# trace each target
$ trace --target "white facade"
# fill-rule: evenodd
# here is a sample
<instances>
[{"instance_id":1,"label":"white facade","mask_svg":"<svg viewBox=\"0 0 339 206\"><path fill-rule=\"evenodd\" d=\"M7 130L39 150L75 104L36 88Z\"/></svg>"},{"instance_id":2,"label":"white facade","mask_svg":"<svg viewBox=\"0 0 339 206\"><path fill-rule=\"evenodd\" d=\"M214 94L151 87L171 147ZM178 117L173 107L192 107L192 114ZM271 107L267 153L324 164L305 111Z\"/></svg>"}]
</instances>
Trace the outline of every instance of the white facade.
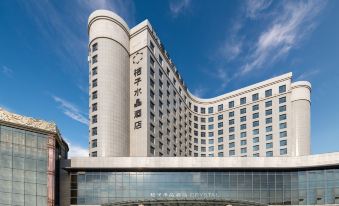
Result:
<instances>
[{"instance_id":1,"label":"white facade","mask_svg":"<svg viewBox=\"0 0 339 206\"><path fill-rule=\"evenodd\" d=\"M191 94L187 89L181 77L155 33L147 19L130 30L127 25L120 17L109 11L99 10L92 13L89 18L90 97L90 155L106 157L117 156L137 156L141 157L150 156L298 156L310 154L310 98L311 86L309 82L292 82L292 73L288 73L217 97L209 99L200 99Z\"/></svg>"}]
</instances>

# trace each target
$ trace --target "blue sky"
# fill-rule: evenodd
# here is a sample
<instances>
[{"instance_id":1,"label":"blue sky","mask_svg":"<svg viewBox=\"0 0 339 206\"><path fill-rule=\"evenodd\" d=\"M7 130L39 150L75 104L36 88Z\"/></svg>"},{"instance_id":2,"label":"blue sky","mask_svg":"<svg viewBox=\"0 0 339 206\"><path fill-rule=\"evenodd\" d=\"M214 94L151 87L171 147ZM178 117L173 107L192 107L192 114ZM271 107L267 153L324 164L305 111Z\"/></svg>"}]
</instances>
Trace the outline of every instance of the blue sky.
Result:
<instances>
[{"instance_id":1,"label":"blue sky","mask_svg":"<svg viewBox=\"0 0 339 206\"><path fill-rule=\"evenodd\" d=\"M87 19L90 13L96 9L111 9L124 18L131 27L145 19L149 19L183 77L191 92L202 98L212 97L291 71L294 75L294 80L309 80L312 84L312 153L339 151L339 11L339 1L206 1L200 0L165 1L149 0L145 1L65 0L52 1L42 0L21 1L3 0L0 4L0 106L16 113L56 122L64 136L71 145L71 155L87 155L88 135L87 121L88 110Z\"/></svg>"}]
</instances>

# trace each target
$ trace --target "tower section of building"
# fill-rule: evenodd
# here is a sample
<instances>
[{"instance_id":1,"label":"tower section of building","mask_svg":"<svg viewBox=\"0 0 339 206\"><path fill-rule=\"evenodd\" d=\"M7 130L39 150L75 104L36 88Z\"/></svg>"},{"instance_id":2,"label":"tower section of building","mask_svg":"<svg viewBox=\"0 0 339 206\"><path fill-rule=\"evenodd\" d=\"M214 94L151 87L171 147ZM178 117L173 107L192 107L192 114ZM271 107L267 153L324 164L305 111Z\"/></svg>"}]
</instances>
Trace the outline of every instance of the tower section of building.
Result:
<instances>
[{"instance_id":1,"label":"tower section of building","mask_svg":"<svg viewBox=\"0 0 339 206\"><path fill-rule=\"evenodd\" d=\"M129 61L129 29L124 20L112 12L104 10L97 10L90 15L88 23L89 46L90 84L90 97L89 101L90 111L89 110L90 118L90 144L89 146L90 156L129 156L129 105L126 103L129 102L129 82L130 78L129 73L130 68Z\"/></svg>"}]
</instances>

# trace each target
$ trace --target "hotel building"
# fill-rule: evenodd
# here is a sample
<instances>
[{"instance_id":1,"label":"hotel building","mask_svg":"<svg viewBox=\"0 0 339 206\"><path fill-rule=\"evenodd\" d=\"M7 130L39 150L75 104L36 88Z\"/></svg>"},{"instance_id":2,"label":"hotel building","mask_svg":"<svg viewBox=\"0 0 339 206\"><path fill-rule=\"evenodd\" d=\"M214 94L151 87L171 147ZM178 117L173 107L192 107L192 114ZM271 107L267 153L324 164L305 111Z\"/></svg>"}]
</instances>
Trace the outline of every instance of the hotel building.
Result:
<instances>
[{"instance_id":1,"label":"hotel building","mask_svg":"<svg viewBox=\"0 0 339 206\"><path fill-rule=\"evenodd\" d=\"M310 100L311 86L309 82L304 81L292 82L292 73L288 73L214 98L206 99L199 98L190 93L178 71L148 20L144 21L130 29L124 20L112 12L104 10L97 10L90 15L88 23L89 44L90 94L90 128L89 151L91 157L114 157L181 156L203 157L244 156L297 156L310 154Z\"/></svg>"}]
</instances>

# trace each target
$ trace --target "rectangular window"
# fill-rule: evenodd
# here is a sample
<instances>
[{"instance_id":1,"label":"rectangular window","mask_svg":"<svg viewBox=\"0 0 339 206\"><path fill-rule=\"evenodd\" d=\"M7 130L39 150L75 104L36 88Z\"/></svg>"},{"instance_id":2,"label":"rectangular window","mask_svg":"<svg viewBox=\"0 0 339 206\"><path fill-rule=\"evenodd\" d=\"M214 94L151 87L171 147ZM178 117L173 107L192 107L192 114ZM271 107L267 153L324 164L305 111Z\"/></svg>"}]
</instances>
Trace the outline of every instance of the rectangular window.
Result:
<instances>
[{"instance_id":1,"label":"rectangular window","mask_svg":"<svg viewBox=\"0 0 339 206\"><path fill-rule=\"evenodd\" d=\"M234 101L230 101L229 104L228 102L229 108L233 108L234 106Z\"/></svg>"},{"instance_id":2,"label":"rectangular window","mask_svg":"<svg viewBox=\"0 0 339 206\"><path fill-rule=\"evenodd\" d=\"M279 126L280 129L283 129L287 128L287 123L285 121L284 123L280 123Z\"/></svg>"},{"instance_id":3,"label":"rectangular window","mask_svg":"<svg viewBox=\"0 0 339 206\"><path fill-rule=\"evenodd\" d=\"M272 126L267 126L266 128L266 132L272 132Z\"/></svg>"},{"instance_id":4,"label":"rectangular window","mask_svg":"<svg viewBox=\"0 0 339 206\"><path fill-rule=\"evenodd\" d=\"M254 129L253 131L253 135L258 135L259 133L259 129Z\"/></svg>"},{"instance_id":5,"label":"rectangular window","mask_svg":"<svg viewBox=\"0 0 339 206\"><path fill-rule=\"evenodd\" d=\"M97 99L97 91L93 91L95 92L92 92L92 100Z\"/></svg>"},{"instance_id":6,"label":"rectangular window","mask_svg":"<svg viewBox=\"0 0 339 206\"><path fill-rule=\"evenodd\" d=\"M209 139L209 144L214 144L214 139Z\"/></svg>"},{"instance_id":7,"label":"rectangular window","mask_svg":"<svg viewBox=\"0 0 339 206\"><path fill-rule=\"evenodd\" d=\"M208 122L213 122L214 120L214 118L213 117L209 117L208 120Z\"/></svg>"},{"instance_id":8,"label":"rectangular window","mask_svg":"<svg viewBox=\"0 0 339 206\"><path fill-rule=\"evenodd\" d=\"M218 139L218 143L224 142L223 141L223 137L219 137Z\"/></svg>"},{"instance_id":9,"label":"rectangular window","mask_svg":"<svg viewBox=\"0 0 339 206\"><path fill-rule=\"evenodd\" d=\"M230 112L229 113L229 117L234 117L234 111Z\"/></svg>"},{"instance_id":10,"label":"rectangular window","mask_svg":"<svg viewBox=\"0 0 339 206\"><path fill-rule=\"evenodd\" d=\"M270 90L266 90L265 93L265 97L269 97L272 96L272 89L268 89Z\"/></svg>"},{"instance_id":11,"label":"rectangular window","mask_svg":"<svg viewBox=\"0 0 339 206\"><path fill-rule=\"evenodd\" d=\"M247 148L241 148L241 152L242 154L247 152Z\"/></svg>"},{"instance_id":12,"label":"rectangular window","mask_svg":"<svg viewBox=\"0 0 339 206\"><path fill-rule=\"evenodd\" d=\"M252 118L254 119L259 118L259 113L253 113Z\"/></svg>"},{"instance_id":13,"label":"rectangular window","mask_svg":"<svg viewBox=\"0 0 339 206\"><path fill-rule=\"evenodd\" d=\"M246 128L246 124L242 124L241 126L240 124L240 130L245 130Z\"/></svg>"},{"instance_id":14,"label":"rectangular window","mask_svg":"<svg viewBox=\"0 0 339 206\"><path fill-rule=\"evenodd\" d=\"M230 127L229 130L230 133L235 131L234 127Z\"/></svg>"},{"instance_id":15,"label":"rectangular window","mask_svg":"<svg viewBox=\"0 0 339 206\"><path fill-rule=\"evenodd\" d=\"M223 145L218 145L218 150L223 150Z\"/></svg>"},{"instance_id":16,"label":"rectangular window","mask_svg":"<svg viewBox=\"0 0 339 206\"><path fill-rule=\"evenodd\" d=\"M252 106L252 111L256 111L259 110L259 105L257 104Z\"/></svg>"},{"instance_id":17,"label":"rectangular window","mask_svg":"<svg viewBox=\"0 0 339 206\"><path fill-rule=\"evenodd\" d=\"M240 122L242 122L246 121L246 116L242 116L241 118L240 116Z\"/></svg>"},{"instance_id":18,"label":"rectangular window","mask_svg":"<svg viewBox=\"0 0 339 206\"><path fill-rule=\"evenodd\" d=\"M266 124L268 124L272 123L272 117L268 118L266 118Z\"/></svg>"},{"instance_id":19,"label":"rectangular window","mask_svg":"<svg viewBox=\"0 0 339 206\"><path fill-rule=\"evenodd\" d=\"M272 134L268 134L267 136L266 134L266 141L269 141L273 139L273 135Z\"/></svg>"},{"instance_id":20,"label":"rectangular window","mask_svg":"<svg viewBox=\"0 0 339 206\"><path fill-rule=\"evenodd\" d=\"M234 156L235 154L235 150L230 150L229 152L229 156Z\"/></svg>"},{"instance_id":21,"label":"rectangular window","mask_svg":"<svg viewBox=\"0 0 339 206\"><path fill-rule=\"evenodd\" d=\"M91 153L91 157L97 157L97 151L95 151Z\"/></svg>"},{"instance_id":22,"label":"rectangular window","mask_svg":"<svg viewBox=\"0 0 339 206\"><path fill-rule=\"evenodd\" d=\"M283 115L279 115L279 119L280 121L285 120L286 120L287 117L286 114L281 114Z\"/></svg>"},{"instance_id":23,"label":"rectangular window","mask_svg":"<svg viewBox=\"0 0 339 206\"><path fill-rule=\"evenodd\" d=\"M273 151L267 151L266 153L266 157L273 157Z\"/></svg>"},{"instance_id":24,"label":"rectangular window","mask_svg":"<svg viewBox=\"0 0 339 206\"><path fill-rule=\"evenodd\" d=\"M241 138L245 138L247 135L247 133L245 132L241 132L240 136Z\"/></svg>"},{"instance_id":25,"label":"rectangular window","mask_svg":"<svg viewBox=\"0 0 339 206\"><path fill-rule=\"evenodd\" d=\"M92 57L92 64L99 62L98 61L98 56L96 55Z\"/></svg>"},{"instance_id":26,"label":"rectangular window","mask_svg":"<svg viewBox=\"0 0 339 206\"><path fill-rule=\"evenodd\" d=\"M218 124L218 128L222 128L223 126L223 122L219 122Z\"/></svg>"},{"instance_id":27,"label":"rectangular window","mask_svg":"<svg viewBox=\"0 0 339 206\"><path fill-rule=\"evenodd\" d=\"M254 121L252 126L255 127L259 126L259 121Z\"/></svg>"},{"instance_id":28,"label":"rectangular window","mask_svg":"<svg viewBox=\"0 0 339 206\"><path fill-rule=\"evenodd\" d=\"M209 115L210 114L213 113L213 107L209 107L208 110Z\"/></svg>"},{"instance_id":29,"label":"rectangular window","mask_svg":"<svg viewBox=\"0 0 339 206\"><path fill-rule=\"evenodd\" d=\"M93 127L92 130L92 136L98 135L97 134L97 127Z\"/></svg>"},{"instance_id":30,"label":"rectangular window","mask_svg":"<svg viewBox=\"0 0 339 206\"><path fill-rule=\"evenodd\" d=\"M211 137L215 136L214 135L214 132L208 132L208 136Z\"/></svg>"},{"instance_id":31,"label":"rectangular window","mask_svg":"<svg viewBox=\"0 0 339 206\"><path fill-rule=\"evenodd\" d=\"M202 116L201 121L203 123L207 122L206 121L206 118L203 118ZM196 116L195 115L195 117L196 117Z\"/></svg>"},{"instance_id":32,"label":"rectangular window","mask_svg":"<svg viewBox=\"0 0 339 206\"><path fill-rule=\"evenodd\" d=\"M253 139L253 143L258 143L259 141L259 137L254 137Z\"/></svg>"},{"instance_id":33,"label":"rectangular window","mask_svg":"<svg viewBox=\"0 0 339 206\"><path fill-rule=\"evenodd\" d=\"M150 48L154 55L155 51L155 47L153 43L151 41L150 44Z\"/></svg>"},{"instance_id":34,"label":"rectangular window","mask_svg":"<svg viewBox=\"0 0 339 206\"><path fill-rule=\"evenodd\" d=\"M150 146L150 153L153 155L155 155L155 148L152 146Z\"/></svg>"},{"instance_id":35,"label":"rectangular window","mask_svg":"<svg viewBox=\"0 0 339 206\"><path fill-rule=\"evenodd\" d=\"M97 103L93 103L95 104L92 104L92 112L97 111Z\"/></svg>"},{"instance_id":36,"label":"rectangular window","mask_svg":"<svg viewBox=\"0 0 339 206\"><path fill-rule=\"evenodd\" d=\"M161 56L159 54L159 62L162 67L163 65L163 60Z\"/></svg>"},{"instance_id":37,"label":"rectangular window","mask_svg":"<svg viewBox=\"0 0 339 206\"><path fill-rule=\"evenodd\" d=\"M279 86L279 93L283 93L286 92L286 85L283 85Z\"/></svg>"},{"instance_id":38,"label":"rectangular window","mask_svg":"<svg viewBox=\"0 0 339 206\"><path fill-rule=\"evenodd\" d=\"M230 119L232 120L229 120L229 125L233 125L234 123L234 119Z\"/></svg>"},{"instance_id":39,"label":"rectangular window","mask_svg":"<svg viewBox=\"0 0 339 206\"><path fill-rule=\"evenodd\" d=\"M230 134L232 135L229 135L229 140L234 140L235 139L235 135L234 134Z\"/></svg>"},{"instance_id":40,"label":"rectangular window","mask_svg":"<svg viewBox=\"0 0 339 206\"><path fill-rule=\"evenodd\" d=\"M279 112L283 112L286 111L286 105L282 105L284 106L279 106Z\"/></svg>"},{"instance_id":41,"label":"rectangular window","mask_svg":"<svg viewBox=\"0 0 339 206\"><path fill-rule=\"evenodd\" d=\"M272 142L270 143L266 143L266 149L274 148L273 147L273 143Z\"/></svg>"},{"instance_id":42,"label":"rectangular window","mask_svg":"<svg viewBox=\"0 0 339 206\"><path fill-rule=\"evenodd\" d=\"M230 142L232 143L229 143L229 148L234 148L235 147L235 143L234 142Z\"/></svg>"},{"instance_id":43,"label":"rectangular window","mask_svg":"<svg viewBox=\"0 0 339 206\"><path fill-rule=\"evenodd\" d=\"M150 59L150 65L152 65L154 67L155 62L153 58L151 56Z\"/></svg>"},{"instance_id":44,"label":"rectangular window","mask_svg":"<svg viewBox=\"0 0 339 206\"><path fill-rule=\"evenodd\" d=\"M218 120L222 120L223 119L223 115L221 114L219 115L218 116Z\"/></svg>"},{"instance_id":45,"label":"rectangular window","mask_svg":"<svg viewBox=\"0 0 339 206\"><path fill-rule=\"evenodd\" d=\"M247 141L245 140L241 140L241 145L246 145L247 143Z\"/></svg>"},{"instance_id":46,"label":"rectangular window","mask_svg":"<svg viewBox=\"0 0 339 206\"><path fill-rule=\"evenodd\" d=\"M97 123L97 115L93 115L92 118L92 123Z\"/></svg>"},{"instance_id":47,"label":"rectangular window","mask_svg":"<svg viewBox=\"0 0 339 206\"><path fill-rule=\"evenodd\" d=\"M246 108L242 108L241 110L240 108L240 114L245 114L246 112Z\"/></svg>"},{"instance_id":48,"label":"rectangular window","mask_svg":"<svg viewBox=\"0 0 339 206\"><path fill-rule=\"evenodd\" d=\"M253 94L252 97L252 101L257 101L259 98L259 94L257 93L255 94Z\"/></svg>"},{"instance_id":49,"label":"rectangular window","mask_svg":"<svg viewBox=\"0 0 339 206\"><path fill-rule=\"evenodd\" d=\"M286 155L287 153L287 148L282 148L284 149L280 149L280 155Z\"/></svg>"},{"instance_id":50,"label":"rectangular window","mask_svg":"<svg viewBox=\"0 0 339 206\"><path fill-rule=\"evenodd\" d=\"M254 147L253 145L253 151L259 151L259 145L255 145Z\"/></svg>"},{"instance_id":51,"label":"rectangular window","mask_svg":"<svg viewBox=\"0 0 339 206\"><path fill-rule=\"evenodd\" d=\"M219 104L221 105L218 105L218 111L222 111L223 109L223 104Z\"/></svg>"},{"instance_id":52,"label":"rectangular window","mask_svg":"<svg viewBox=\"0 0 339 206\"><path fill-rule=\"evenodd\" d=\"M286 101L286 97L283 97L279 98L279 104L285 103Z\"/></svg>"},{"instance_id":53,"label":"rectangular window","mask_svg":"<svg viewBox=\"0 0 339 206\"><path fill-rule=\"evenodd\" d=\"M205 108L201 107L200 109L202 114L205 114Z\"/></svg>"},{"instance_id":54,"label":"rectangular window","mask_svg":"<svg viewBox=\"0 0 339 206\"><path fill-rule=\"evenodd\" d=\"M280 132L280 138L288 137L287 136L287 131L282 131L284 132Z\"/></svg>"},{"instance_id":55,"label":"rectangular window","mask_svg":"<svg viewBox=\"0 0 339 206\"><path fill-rule=\"evenodd\" d=\"M267 116L272 114L272 109L267 110L265 112L266 117Z\"/></svg>"},{"instance_id":56,"label":"rectangular window","mask_svg":"<svg viewBox=\"0 0 339 206\"><path fill-rule=\"evenodd\" d=\"M272 105L272 101L271 100L266 102L265 103L265 107L271 107Z\"/></svg>"},{"instance_id":57,"label":"rectangular window","mask_svg":"<svg viewBox=\"0 0 339 206\"><path fill-rule=\"evenodd\" d=\"M246 97L244 97L240 99L240 105L246 104Z\"/></svg>"},{"instance_id":58,"label":"rectangular window","mask_svg":"<svg viewBox=\"0 0 339 206\"><path fill-rule=\"evenodd\" d=\"M97 51L98 47L98 43L94 43L92 46L92 52Z\"/></svg>"},{"instance_id":59,"label":"rectangular window","mask_svg":"<svg viewBox=\"0 0 339 206\"><path fill-rule=\"evenodd\" d=\"M93 139L95 140L92 140L92 148L96 148L97 146L97 139Z\"/></svg>"},{"instance_id":60,"label":"rectangular window","mask_svg":"<svg viewBox=\"0 0 339 206\"><path fill-rule=\"evenodd\" d=\"M286 146L287 144L287 140L281 140L280 142L280 146Z\"/></svg>"},{"instance_id":61,"label":"rectangular window","mask_svg":"<svg viewBox=\"0 0 339 206\"><path fill-rule=\"evenodd\" d=\"M97 67L94 67L92 70L92 76L97 75Z\"/></svg>"},{"instance_id":62,"label":"rectangular window","mask_svg":"<svg viewBox=\"0 0 339 206\"><path fill-rule=\"evenodd\" d=\"M98 81L99 80L95 79L93 80L92 81L92 88L97 87L98 83Z\"/></svg>"},{"instance_id":63,"label":"rectangular window","mask_svg":"<svg viewBox=\"0 0 339 206\"><path fill-rule=\"evenodd\" d=\"M211 130L215 129L214 128L214 125L212 124L210 125L208 125L208 129Z\"/></svg>"}]
</instances>

